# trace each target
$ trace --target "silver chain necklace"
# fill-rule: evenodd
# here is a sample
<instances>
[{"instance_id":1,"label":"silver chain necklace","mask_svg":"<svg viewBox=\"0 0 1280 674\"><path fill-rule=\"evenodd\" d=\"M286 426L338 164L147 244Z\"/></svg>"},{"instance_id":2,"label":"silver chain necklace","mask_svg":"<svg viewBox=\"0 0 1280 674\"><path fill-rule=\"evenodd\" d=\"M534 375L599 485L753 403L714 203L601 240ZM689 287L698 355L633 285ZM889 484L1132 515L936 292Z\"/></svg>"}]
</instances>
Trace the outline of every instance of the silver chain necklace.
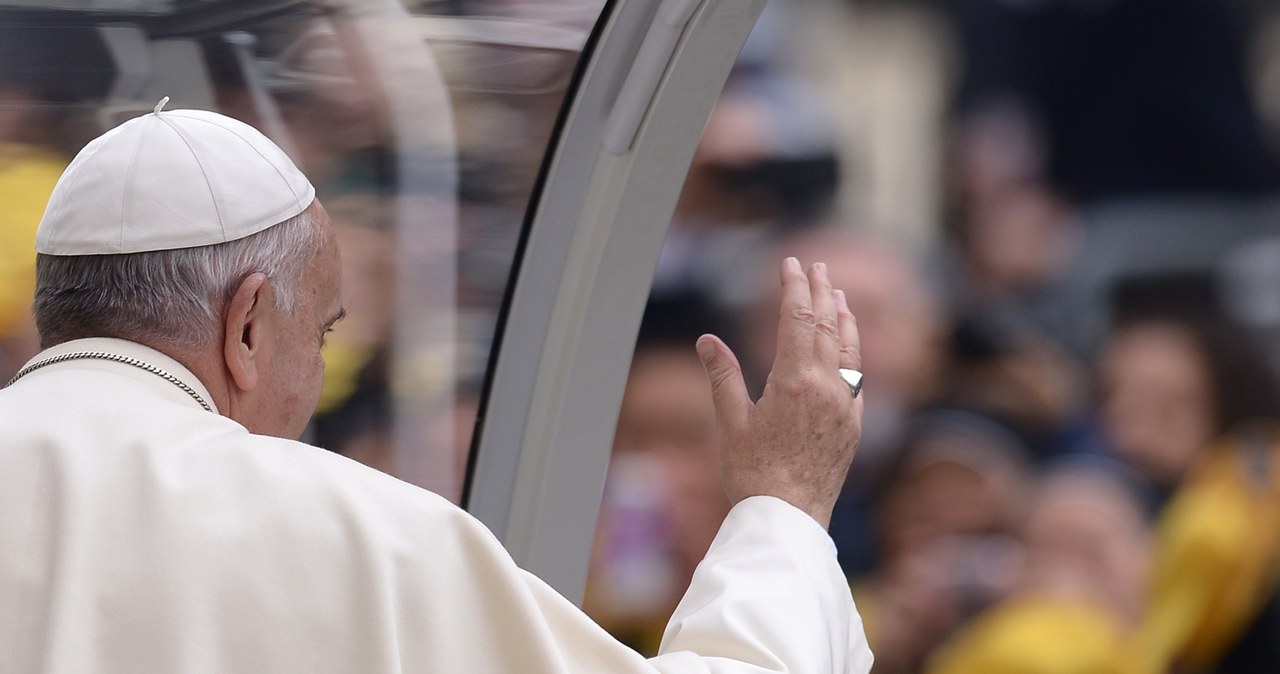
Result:
<instances>
[{"instance_id":1,"label":"silver chain necklace","mask_svg":"<svg viewBox=\"0 0 1280 674\"><path fill-rule=\"evenodd\" d=\"M10 386L26 375L34 371L47 366L71 360L88 359L106 360L133 366L155 375L174 385L190 396L207 411L212 412L212 408L197 391L174 375L152 364L133 358L107 352L93 351L83 351L64 354L47 358L32 364L22 369L7 382L6 387Z\"/></svg>"}]
</instances>

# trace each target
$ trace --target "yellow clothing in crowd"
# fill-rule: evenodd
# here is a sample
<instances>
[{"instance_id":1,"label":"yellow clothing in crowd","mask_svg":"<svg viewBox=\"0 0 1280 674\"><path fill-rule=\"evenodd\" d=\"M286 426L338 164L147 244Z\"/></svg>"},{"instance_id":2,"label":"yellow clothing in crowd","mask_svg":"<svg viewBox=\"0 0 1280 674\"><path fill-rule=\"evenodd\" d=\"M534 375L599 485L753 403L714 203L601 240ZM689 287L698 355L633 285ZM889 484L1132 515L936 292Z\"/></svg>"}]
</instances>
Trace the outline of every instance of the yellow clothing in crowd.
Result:
<instances>
[{"instance_id":1,"label":"yellow clothing in crowd","mask_svg":"<svg viewBox=\"0 0 1280 674\"><path fill-rule=\"evenodd\" d=\"M1028 596L1006 602L980 616L960 634L941 648L932 659L926 671L930 674L1130 674L1137 671L1130 663L1126 634L1105 608L1084 602L1045 596Z\"/></svg>"},{"instance_id":2,"label":"yellow clothing in crowd","mask_svg":"<svg viewBox=\"0 0 1280 674\"><path fill-rule=\"evenodd\" d=\"M1251 625L1276 590L1280 572L1280 428L1253 427L1231 434L1209 449L1206 460L1189 476L1160 516L1149 597L1141 621L1131 634L1099 607L1044 597L1028 597L1008 601L984 614L944 646L933 657L927 674L1163 674L1170 671L1207 672L1218 666Z\"/></svg>"},{"instance_id":3,"label":"yellow clothing in crowd","mask_svg":"<svg viewBox=\"0 0 1280 674\"><path fill-rule=\"evenodd\" d=\"M67 162L54 152L35 146L7 143L0 145L0 335L11 333L27 318L34 289L35 267L34 243L36 231L51 192Z\"/></svg>"},{"instance_id":4,"label":"yellow clothing in crowd","mask_svg":"<svg viewBox=\"0 0 1280 674\"><path fill-rule=\"evenodd\" d=\"M1208 459L1188 478L1160 519L1152 592L1139 637L1140 646L1148 658L1150 671L1167 671L1172 663L1193 672L1216 664L1240 638L1275 591L1280 560L1280 461L1276 461L1280 429L1252 429L1230 435L1211 449Z\"/></svg>"}]
</instances>

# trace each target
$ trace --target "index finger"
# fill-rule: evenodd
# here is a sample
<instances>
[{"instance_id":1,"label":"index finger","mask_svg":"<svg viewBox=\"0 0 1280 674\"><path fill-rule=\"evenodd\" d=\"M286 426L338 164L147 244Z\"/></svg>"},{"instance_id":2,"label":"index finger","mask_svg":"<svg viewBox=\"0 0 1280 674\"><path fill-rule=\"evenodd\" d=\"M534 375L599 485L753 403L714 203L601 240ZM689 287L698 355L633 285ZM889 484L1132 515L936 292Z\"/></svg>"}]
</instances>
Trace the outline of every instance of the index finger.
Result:
<instances>
[{"instance_id":1,"label":"index finger","mask_svg":"<svg viewBox=\"0 0 1280 674\"><path fill-rule=\"evenodd\" d=\"M782 263L781 274L782 288L776 353L774 363L774 371L796 371L811 358L814 347L815 319L809 280L796 257L789 257Z\"/></svg>"}]
</instances>

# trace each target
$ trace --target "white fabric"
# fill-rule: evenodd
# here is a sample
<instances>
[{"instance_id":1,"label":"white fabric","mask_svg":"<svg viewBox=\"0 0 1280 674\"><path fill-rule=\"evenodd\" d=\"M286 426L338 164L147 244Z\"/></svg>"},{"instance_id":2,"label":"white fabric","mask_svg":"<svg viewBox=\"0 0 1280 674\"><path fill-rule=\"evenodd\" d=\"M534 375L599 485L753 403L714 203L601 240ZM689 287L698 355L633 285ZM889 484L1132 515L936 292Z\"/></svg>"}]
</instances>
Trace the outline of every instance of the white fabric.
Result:
<instances>
[{"instance_id":1,"label":"white fabric","mask_svg":"<svg viewBox=\"0 0 1280 674\"><path fill-rule=\"evenodd\" d=\"M56 184L37 232L36 251L52 255L92 255L142 252L218 244L252 235L301 213L315 199L314 187L278 147L250 125L216 113L197 110L175 110L147 114L128 121L90 142L78 153Z\"/></svg>"},{"instance_id":2,"label":"white fabric","mask_svg":"<svg viewBox=\"0 0 1280 674\"><path fill-rule=\"evenodd\" d=\"M769 496L747 499L732 510L666 633L661 656L647 661L618 643L552 589L518 569L488 529L443 499L339 456L301 443L253 435L229 419L205 411L189 396L155 375L124 364L87 360L47 365L0 392L0 672L44 673L207 672L661 673L867 672L871 661L857 613L826 536L805 514ZM108 350L156 363L194 386L195 378L178 364L134 343L96 339L71 342L58 351Z\"/></svg>"}]
</instances>

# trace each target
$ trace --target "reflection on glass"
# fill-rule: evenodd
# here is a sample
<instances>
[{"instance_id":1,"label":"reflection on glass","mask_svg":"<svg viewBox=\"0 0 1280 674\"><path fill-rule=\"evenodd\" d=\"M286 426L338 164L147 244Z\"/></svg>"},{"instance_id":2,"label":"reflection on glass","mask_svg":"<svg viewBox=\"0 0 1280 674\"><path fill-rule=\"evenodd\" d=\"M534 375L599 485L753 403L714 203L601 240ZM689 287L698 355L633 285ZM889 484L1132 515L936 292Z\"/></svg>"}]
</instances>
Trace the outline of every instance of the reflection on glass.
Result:
<instances>
[{"instance_id":1,"label":"reflection on glass","mask_svg":"<svg viewBox=\"0 0 1280 674\"><path fill-rule=\"evenodd\" d=\"M329 341L325 392L308 440L459 500L488 353L530 194L575 65L605 0L532 1L458 0L296 2L89 0L53 2L0 1L0 257L0 380L37 350L29 312L35 226L58 173L87 140L125 119L150 111L160 97L171 96L170 108L212 108L254 124L287 151L312 180L336 227L344 257L344 300L350 316Z\"/></svg>"}]
</instances>

